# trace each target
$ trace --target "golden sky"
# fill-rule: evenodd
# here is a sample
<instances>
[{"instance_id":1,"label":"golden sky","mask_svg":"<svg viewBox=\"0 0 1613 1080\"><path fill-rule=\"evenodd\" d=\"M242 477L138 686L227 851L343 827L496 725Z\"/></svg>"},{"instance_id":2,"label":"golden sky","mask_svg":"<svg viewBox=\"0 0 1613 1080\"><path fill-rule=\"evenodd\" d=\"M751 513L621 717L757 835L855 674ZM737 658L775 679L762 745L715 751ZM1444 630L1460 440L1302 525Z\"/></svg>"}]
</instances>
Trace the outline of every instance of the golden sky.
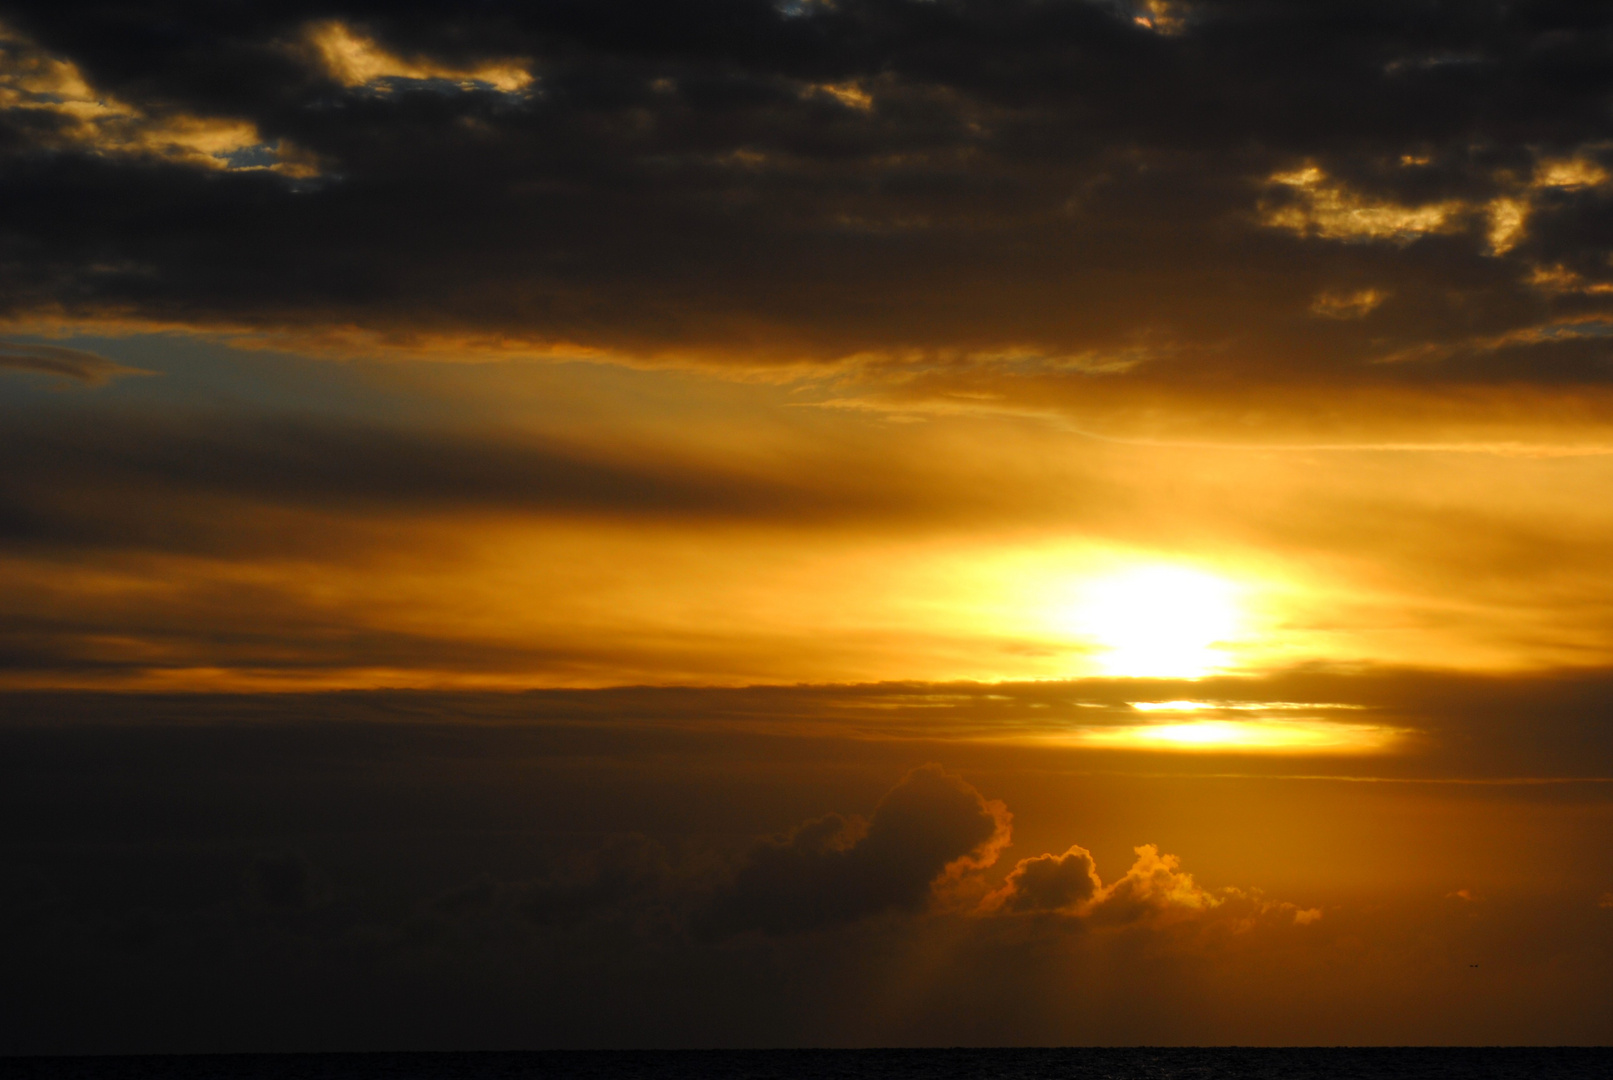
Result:
<instances>
[{"instance_id":1,"label":"golden sky","mask_svg":"<svg viewBox=\"0 0 1613 1080\"><path fill-rule=\"evenodd\" d=\"M0 1024L0 1051L645 1045L1605 1042L1613 1035L1613 382L1613 148L1606 16L1547 4L1269 6L1237 0L608 3L534 6L106 5L80 17L47 5L0 3L0 755L17 823L0 831L1 912L48 988ZM145 1014L117 1016L118 989L158 955L174 972ZM231 1015L186 987L212 981ZM400 988L395 1024L372 994Z\"/></svg>"}]
</instances>

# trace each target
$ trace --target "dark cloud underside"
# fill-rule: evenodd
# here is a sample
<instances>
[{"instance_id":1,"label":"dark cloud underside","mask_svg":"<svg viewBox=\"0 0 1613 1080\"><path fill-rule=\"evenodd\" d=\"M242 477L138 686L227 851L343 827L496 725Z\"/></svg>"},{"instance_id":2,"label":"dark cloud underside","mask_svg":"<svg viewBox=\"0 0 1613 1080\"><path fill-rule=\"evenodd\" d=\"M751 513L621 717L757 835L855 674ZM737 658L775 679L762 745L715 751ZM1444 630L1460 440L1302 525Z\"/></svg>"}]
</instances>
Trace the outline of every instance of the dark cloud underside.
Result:
<instances>
[{"instance_id":1,"label":"dark cloud underside","mask_svg":"<svg viewBox=\"0 0 1613 1080\"><path fill-rule=\"evenodd\" d=\"M70 549L78 546L190 551L300 549L294 534L256 530L247 515L254 506L358 516L469 512L710 519L837 517L870 504L872 496L813 490L811 482L747 474L729 465L672 460L664 453L653 462L549 440L416 429L313 418L275 418L217 412L153 418L113 411L67 414L10 410L0 434L0 451L11 465L0 482L0 544Z\"/></svg>"},{"instance_id":2,"label":"dark cloud underside","mask_svg":"<svg viewBox=\"0 0 1613 1080\"><path fill-rule=\"evenodd\" d=\"M730 881L718 892L702 919L702 929L716 934L756 930L784 932L831 926L890 911L920 911L929 903L932 885L953 864L972 857L988 864L996 858L994 849L1008 842L1008 816L1001 804L989 804L973 787L935 765L913 771L885 796L868 822L831 815L803 825L788 836L765 841L748 852Z\"/></svg>"},{"instance_id":3,"label":"dark cloud underside","mask_svg":"<svg viewBox=\"0 0 1613 1080\"><path fill-rule=\"evenodd\" d=\"M480 335L747 362L874 353L935 365L1016 349L1020 366L1057 382L1130 366L1134 382L1197 385L1330 382L1602 384L1606 257L1613 226L1603 169L1613 40L1605 9L1595 4L1188 3L1165 5L1151 26L1122 4L850 2L790 9L734 0L718 3L429 6L180 5L159 18L135 8L4 5L0 17L30 48L75 64L88 82L138 109L149 128L181 115L250 124L264 147L298 147L313 173L201 167L173 152L51 142L26 110L7 113L0 274L13 317L93 317L321 331L332 323L390 334ZM403 71L467 71L501 62L531 73L524 90L423 75L346 86L310 52L309 29L335 22Z\"/></svg>"}]
</instances>

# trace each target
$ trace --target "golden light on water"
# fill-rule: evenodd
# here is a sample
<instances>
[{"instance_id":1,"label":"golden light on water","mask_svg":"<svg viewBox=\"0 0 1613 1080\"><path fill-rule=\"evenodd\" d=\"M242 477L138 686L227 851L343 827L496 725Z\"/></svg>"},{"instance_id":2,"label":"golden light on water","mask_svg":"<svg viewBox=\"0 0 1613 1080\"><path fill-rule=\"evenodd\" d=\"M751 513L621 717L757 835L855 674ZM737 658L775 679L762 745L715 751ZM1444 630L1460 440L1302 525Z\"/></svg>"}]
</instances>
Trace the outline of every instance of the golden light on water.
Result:
<instances>
[{"instance_id":1,"label":"golden light on water","mask_svg":"<svg viewBox=\"0 0 1613 1080\"><path fill-rule=\"evenodd\" d=\"M1247 621L1239 603L1239 588L1228 580L1194 569L1169 565L1143 565L1102 577L1083 587L1067 618L1071 629L1094 642L1101 649L1096 659L1103 675L1135 677L1197 678L1227 667L1231 661L1228 647Z\"/></svg>"}]
</instances>

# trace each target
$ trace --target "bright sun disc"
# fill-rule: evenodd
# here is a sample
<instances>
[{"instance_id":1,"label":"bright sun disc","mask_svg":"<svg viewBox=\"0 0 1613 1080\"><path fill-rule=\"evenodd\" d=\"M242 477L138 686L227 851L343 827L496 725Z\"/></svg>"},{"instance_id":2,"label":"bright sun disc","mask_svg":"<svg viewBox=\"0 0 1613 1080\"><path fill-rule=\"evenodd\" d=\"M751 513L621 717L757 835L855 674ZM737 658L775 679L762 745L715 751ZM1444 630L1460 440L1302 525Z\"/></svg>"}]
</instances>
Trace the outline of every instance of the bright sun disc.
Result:
<instances>
[{"instance_id":1,"label":"bright sun disc","mask_svg":"<svg viewBox=\"0 0 1613 1080\"><path fill-rule=\"evenodd\" d=\"M1168 566L1147 566L1104 577L1085 587L1070 614L1071 627L1101 647L1097 662L1105 675L1196 678L1227 666L1228 656L1223 646L1238 632L1242 619L1236 586L1221 578L1192 569Z\"/></svg>"}]
</instances>

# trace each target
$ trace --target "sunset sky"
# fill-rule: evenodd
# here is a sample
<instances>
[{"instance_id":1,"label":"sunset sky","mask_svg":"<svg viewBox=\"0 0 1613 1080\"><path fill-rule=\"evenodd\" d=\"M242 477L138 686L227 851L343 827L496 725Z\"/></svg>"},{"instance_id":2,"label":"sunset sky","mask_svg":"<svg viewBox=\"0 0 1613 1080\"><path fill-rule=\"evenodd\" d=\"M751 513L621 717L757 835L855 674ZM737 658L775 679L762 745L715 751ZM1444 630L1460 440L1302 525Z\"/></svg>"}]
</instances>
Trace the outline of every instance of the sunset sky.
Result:
<instances>
[{"instance_id":1,"label":"sunset sky","mask_svg":"<svg viewBox=\"0 0 1613 1080\"><path fill-rule=\"evenodd\" d=\"M0 3L0 956L0 1052L808 1045L1613 1043L1613 9L1569 0L548 0L459 3Z\"/></svg>"}]
</instances>

